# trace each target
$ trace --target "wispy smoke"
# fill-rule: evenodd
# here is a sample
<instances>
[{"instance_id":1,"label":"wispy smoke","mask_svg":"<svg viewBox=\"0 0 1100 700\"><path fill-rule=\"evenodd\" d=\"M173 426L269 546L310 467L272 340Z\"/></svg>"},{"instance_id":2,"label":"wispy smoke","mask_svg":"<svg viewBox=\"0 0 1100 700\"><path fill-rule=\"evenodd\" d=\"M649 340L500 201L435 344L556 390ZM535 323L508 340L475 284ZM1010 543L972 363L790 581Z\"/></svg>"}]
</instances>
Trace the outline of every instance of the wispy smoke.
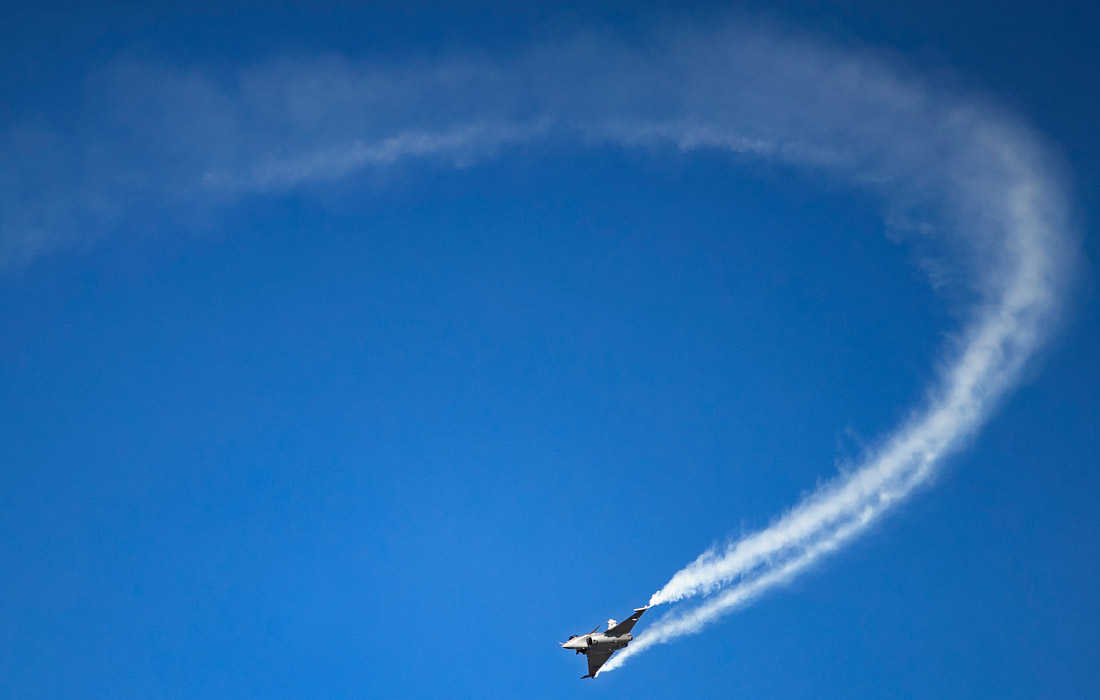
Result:
<instances>
[{"instance_id":1,"label":"wispy smoke","mask_svg":"<svg viewBox=\"0 0 1100 700\"><path fill-rule=\"evenodd\" d=\"M504 60L455 56L430 63L380 65L338 57L285 60L214 74L127 64L112 65L90 78L87 114L79 129L63 132L38 124L9 129L0 139L0 263L18 264L104 234L129 217L221 207L246 193L273 193L400 166L414 159L459 167L524 142L551 146L565 139L656 149L710 149L816 171L878 194L888 220L927 232L921 244L957 272L961 327L946 350L937 380L911 416L848 472L826 483L767 528L706 552L675 575L649 602L656 605L714 593L699 606L660 619L603 668L609 671L644 649L697 630L776 586L784 584L863 532L927 481L946 457L973 436L1049 332L1071 265L1073 242L1061 178L1043 141L1012 116L978 96L940 89L901 70L884 57L765 27L732 24L716 29L684 27L627 44L597 36L582 36Z\"/></svg>"},{"instance_id":2,"label":"wispy smoke","mask_svg":"<svg viewBox=\"0 0 1100 700\"><path fill-rule=\"evenodd\" d=\"M976 300L923 405L851 471L820 487L769 527L704 553L670 579L649 601L655 606L729 587L695 608L665 615L603 669L612 670L647 648L699 630L769 590L786 583L866 530L931 477L944 458L975 434L1000 399L1014 385L1051 326L1071 266L1069 255L1072 243L1061 180L1049 164L1038 138L1001 112L957 96L938 96L926 89L915 99L895 99L906 91L900 87L877 94L886 100L886 109L858 115L840 109L838 113L875 135L879 164L896 175L880 187L888 200L898 194L907 199L915 182L938 219L957 240L966 241ZM922 118L907 121L913 129L892 136L906 143L898 149L891 140L876 140L890 131L875 120L896 110L905 113L916 107ZM912 156L912 147L927 148L938 157L935 168ZM839 168L860 175L859 160Z\"/></svg>"}]
</instances>

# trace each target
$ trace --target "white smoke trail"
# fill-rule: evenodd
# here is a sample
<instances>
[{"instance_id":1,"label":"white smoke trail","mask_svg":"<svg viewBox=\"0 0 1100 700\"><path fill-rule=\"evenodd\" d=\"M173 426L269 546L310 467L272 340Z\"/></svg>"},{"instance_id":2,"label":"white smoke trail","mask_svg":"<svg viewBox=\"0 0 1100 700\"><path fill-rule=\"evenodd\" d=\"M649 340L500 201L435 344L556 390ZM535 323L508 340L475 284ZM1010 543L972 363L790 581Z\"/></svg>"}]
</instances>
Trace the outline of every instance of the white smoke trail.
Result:
<instances>
[{"instance_id":1,"label":"white smoke trail","mask_svg":"<svg viewBox=\"0 0 1100 700\"><path fill-rule=\"evenodd\" d=\"M603 668L609 671L647 647L690 633L794 577L863 532L932 477L944 458L974 435L1044 340L1068 275L1073 242L1060 178L1042 141L1016 119L973 95L945 92L905 74L880 56L758 26L674 29L638 48L595 36L543 46L505 63L456 56L433 65L381 66L339 58L269 62L214 79L201 74L121 64L92 79L93 104L80 132L53 135L36 128L12 129L0 136L0 263L24 263L49 250L78 242L142 208L211 209L250 192L271 193L399 166L415 158L462 166L521 143L555 144L560 137L632 147L675 146L685 151L707 148L821 172L875 192L885 203L889 219L930 223L943 258L967 273L962 284L973 300L961 311L964 322L923 405L850 472L822 486L769 527L704 554L676 574L650 601L654 606L726 589L692 610L660 619Z\"/></svg>"},{"instance_id":2,"label":"white smoke trail","mask_svg":"<svg viewBox=\"0 0 1100 700\"><path fill-rule=\"evenodd\" d=\"M702 605L681 614L663 617L604 668L611 671L631 656L651 646L694 633L770 589L788 581L865 530L895 504L927 480L942 457L976 429L996 399L1016 377L1039 336L1037 323L1051 302L1049 285L1032 286L1036 280L1054 270L1043 270L1052 260L1031 246L1044 241L1033 225L1040 223L1029 215L1022 219L1019 233L1025 236L1024 247L1030 255L1018 259L1018 269L1001 305L991 308L973 333L966 350L948 374L942 396L923 416L897 433L884 449L857 472L818 491L771 527L733 542L722 554L709 552L678 573L650 601L654 605L713 590L746 573L748 578Z\"/></svg>"},{"instance_id":3,"label":"white smoke trail","mask_svg":"<svg viewBox=\"0 0 1100 700\"><path fill-rule=\"evenodd\" d=\"M977 115L969 126L973 133L966 159L972 165L967 178L956 179L950 164L945 167L946 187L954 188L965 209L984 212L984 226L973 232L964 227L978 223L960 216L959 233L998 240L1002 253L983 274L984 302L962 334L961 346L945 368L924 409L885 440L883 446L866 457L857 470L819 488L771 526L738 539L719 551L709 550L676 574L649 601L653 606L715 591L738 579L738 584L693 609L661 618L603 668L609 672L651 646L694 633L774 587L782 585L861 533L933 476L935 468L979 428L999 399L1017 382L1024 365L1042 341L1058 304L1060 291L1065 281L1068 234L1064 200L1056 179L1042 161L1038 147L1023 131L1008 129L994 117Z\"/></svg>"}]
</instances>

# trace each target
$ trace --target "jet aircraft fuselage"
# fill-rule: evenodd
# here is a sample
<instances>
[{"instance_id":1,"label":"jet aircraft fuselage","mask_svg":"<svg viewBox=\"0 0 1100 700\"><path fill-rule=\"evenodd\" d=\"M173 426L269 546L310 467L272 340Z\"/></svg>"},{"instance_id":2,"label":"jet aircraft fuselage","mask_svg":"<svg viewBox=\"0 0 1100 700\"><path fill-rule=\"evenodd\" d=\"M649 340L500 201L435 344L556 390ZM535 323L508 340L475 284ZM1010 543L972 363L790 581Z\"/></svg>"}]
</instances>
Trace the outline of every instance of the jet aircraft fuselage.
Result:
<instances>
[{"instance_id":1,"label":"jet aircraft fuselage","mask_svg":"<svg viewBox=\"0 0 1100 700\"><path fill-rule=\"evenodd\" d=\"M614 637L598 633L592 633L587 635L577 636L562 644L562 648L577 650L578 653L586 653L590 651L614 651L626 647L633 639L633 635L629 633Z\"/></svg>"}]
</instances>

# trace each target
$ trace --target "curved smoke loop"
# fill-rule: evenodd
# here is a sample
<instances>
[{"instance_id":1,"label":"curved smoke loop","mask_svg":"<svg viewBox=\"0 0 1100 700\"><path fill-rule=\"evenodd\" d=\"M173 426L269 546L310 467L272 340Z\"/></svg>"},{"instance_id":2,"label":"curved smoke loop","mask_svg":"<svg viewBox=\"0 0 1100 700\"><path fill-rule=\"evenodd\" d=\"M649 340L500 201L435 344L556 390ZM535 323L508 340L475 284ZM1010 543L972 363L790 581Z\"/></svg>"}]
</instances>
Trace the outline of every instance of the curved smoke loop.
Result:
<instances>
[{"instance_id":1,"label":"curved smoke loop","mask_svg":"<svg viewBox=\"0 0 1100 700\"><path fill-rule=\"evenodd\" d=\"M823 47L802 45L793 55L782 50L768 56L784 68L798 67L791 82L785 69L774 72L783 88L811 88L797 92L806 111L825 118L813 131L819 140L807 143L804 131L794 134L796 147L789 155L774 147L765 150L790 162L824 168L875 186L891 204L903 209L919 202L953 236L971 271L977 300L923 405L849 473L823 485L769 527L704 553L675 575L649 601L651 607L725 589L697 607L661 618L603 668L609 671L653 645L696 632L772 588L784 584L860 534L929 479L946 457L977 431L1002 396L1017 382L1026 362L1040 346L1056 312L1066 276L1071 245L1065 196L1036 136L986 104L957 97L935 95L917 83L891 75L885 65L866 57L843 57ZM711 127L707 144L735 148L739 140L714 135L726 131ZM783 114L788 102L782 100L763 112ZM934 163L917 150L934 156Z\"/></svg>"},{"instance_id":2,"label":"curved smoke loop","mask_svg":"<svg viewBox=\"0 0 1100 700\"><path fill-rule=\"evenodd\" d=\"M79 230L108 228L123 212L148 203L171 209L215 206L248 192L278 191L418 158L464 165L512 144L565 137L630 146L672 146L684 150L708 148L819 171L879 193L891 219L931 223L943 246L967 273L973 301L924 405L853 470L816 490L771 526L704 554L676 574L649 602L654 605L715 593L697 607L659 619L603 668L609 671L642 650L696 630L799 574L864 531L931 477L939 463L977 431L1045 338L1071 264L1073 243L1061 181L1040 139L1011 116L974 97L936 92L917 78L907 77L879 57L757 27L732 25L717 29L680 31L641 50L593 36L536 50L508 64L460 58L403 67L379 67L338 58L274 62L243 70L232 80L121 63L92 78L93 102L85 131L68 135L12 129L0 142L0 262L27 261L51 248L73 243Z\"/></svg>"}]
</instances>

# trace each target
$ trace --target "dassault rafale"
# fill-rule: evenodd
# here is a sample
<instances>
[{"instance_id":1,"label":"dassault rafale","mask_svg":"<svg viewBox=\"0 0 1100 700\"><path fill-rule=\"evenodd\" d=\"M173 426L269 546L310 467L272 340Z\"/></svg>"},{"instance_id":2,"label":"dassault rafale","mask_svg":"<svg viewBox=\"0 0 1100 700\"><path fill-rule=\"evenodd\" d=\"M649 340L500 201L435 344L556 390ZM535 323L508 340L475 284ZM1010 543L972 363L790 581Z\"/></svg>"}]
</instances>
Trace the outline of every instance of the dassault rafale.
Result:
<instances>
[{"instance_id":1,"label":"dassault rafale","mask_svg":"<svg viewBox=\"0 0 1100 700\"><path fill-rule=\"evenodd\" d=\"M588 674L581 678L595 678L601 668L615 651L626 647L633 638L631 630L649 606L634 609L634 614L618 624L614 619L608 619L608 629L602 633L598 633L599 625L590 633L583 635L573 635L565 642L560 644L562 648L575 650L577 654L586 654L588 665Z\"/></svg>"}]
</instances>

